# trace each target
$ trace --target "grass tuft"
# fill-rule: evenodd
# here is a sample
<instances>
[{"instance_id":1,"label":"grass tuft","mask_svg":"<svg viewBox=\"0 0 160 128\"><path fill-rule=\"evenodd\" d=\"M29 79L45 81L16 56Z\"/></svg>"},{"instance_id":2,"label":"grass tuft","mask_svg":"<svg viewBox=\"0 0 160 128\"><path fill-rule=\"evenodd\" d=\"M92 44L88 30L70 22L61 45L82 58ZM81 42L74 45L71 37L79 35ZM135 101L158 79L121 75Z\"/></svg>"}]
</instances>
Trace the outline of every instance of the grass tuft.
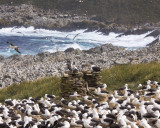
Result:
<instances>
[{"instance_id":1,"label":"grass tuft","mask_svg":"<svg viewBox=\"0 0 160 128\"><path fill-rule=\"evenodd\" d=\"M26 81L19 84L14 84L8 87L4 88L0 90L0 102L2 102L6 99L10 98L15 99L13 98L18 99L22 99L30 97L32 97L36 98L44 96L46 93L49 94L59 95L60 93L60 78L56 77L45 77L47 78L42 78L32 82L30 81Z\"/></svg>"},{"instance_id":2,"label":"grass tuft","mask_svg":"<svg viewBox=\"0 0 160 128\"><path fill-rule=\"evenodd\" d=\"M131 89L136 89L138 84L146 84L146 81L149 80L156 81L160 81L160 64L155 62L152 62L150 63L137 64L131 65L117 65L110 69L106 69L102 71L101 76L102 74L102 82L106 83L108 86L108 90L110 90L111 91L120 87L127 83Z\"/></svg>"}]
</instances>

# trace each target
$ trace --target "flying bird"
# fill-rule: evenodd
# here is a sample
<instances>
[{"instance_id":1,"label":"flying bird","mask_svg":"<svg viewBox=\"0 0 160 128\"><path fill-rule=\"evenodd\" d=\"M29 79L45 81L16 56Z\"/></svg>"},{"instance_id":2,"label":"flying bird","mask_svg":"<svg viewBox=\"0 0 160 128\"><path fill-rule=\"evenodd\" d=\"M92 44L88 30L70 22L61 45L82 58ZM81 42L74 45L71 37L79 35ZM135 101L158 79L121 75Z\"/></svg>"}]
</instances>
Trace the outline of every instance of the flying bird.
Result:
<instances>
[{"instance_id":1,"label":"flying bird","mask_svg":"<svg viewBox=\"0 0 160 128\"><path fill-rule=\"evenodd\" d=\"M53 40L50 40L52 39L47 37L46 40L48 40L53 43L54 43Z\"/></svg>"},{"instance_id":2,"label":"flying bird","mask_svg":"<svg viewBox=\"0 0 160 128\"><path fill-rule=\"evenodd\" d=\"M74 40L80 33L79 33L75 35L73 39Z\"/></svg>"},{"instance_id":3,"label":"flying bird","mask_svg":"<svg viewBox=\"0 0 160 128\"><path fill-rule=\"evenodd\" d=\"M10 44L10 48L14 49L16 51L21 54L22 53L18 50L19 48L20 47L16 46L13 44L7 41L7 42L5 43Z\"/></svg>"},{"instance_id":4,"label":"flying bird","mask_svg":"<svg viewBox=\"0 0 160 128\"><path fill-rule=\"evenodd\" d=\"M71 34L69 34L64 38L66 38Z\"/></svg>"}]
</instances>

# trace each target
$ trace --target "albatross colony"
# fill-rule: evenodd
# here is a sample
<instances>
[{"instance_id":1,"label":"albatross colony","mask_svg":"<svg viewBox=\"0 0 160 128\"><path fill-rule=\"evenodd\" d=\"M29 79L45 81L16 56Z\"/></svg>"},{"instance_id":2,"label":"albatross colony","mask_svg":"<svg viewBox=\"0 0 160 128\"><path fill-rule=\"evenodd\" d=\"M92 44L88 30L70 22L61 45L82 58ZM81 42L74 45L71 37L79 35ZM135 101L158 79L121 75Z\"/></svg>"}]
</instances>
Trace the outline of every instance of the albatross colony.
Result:
<instances>
[{"instance_id":1,"label":"albatross colony","mask_svg":"<svg viewBox=\"0 0 160 128\"><path fill-rule=\"evenodd\" d=\"M61 98L57 103L57 98L53 95L46 94L44 97L37 99L30 97L27 99L20 100L12 99L6 99L4 104L0 104L0 127L7 128L68 128L127 128L160 128L160 87L159 83L155 81L153 82L148 80L146 85L139 84L137 88L139 88L136 92L129 89L127 84L123 87L116 90L112 93L109 94L105 89L107 86L106 84L96 89L94 98L89 96L81 96L76 92L70 96L70 100L65 100L67 99Z\"/></svg>"}]
</instances>

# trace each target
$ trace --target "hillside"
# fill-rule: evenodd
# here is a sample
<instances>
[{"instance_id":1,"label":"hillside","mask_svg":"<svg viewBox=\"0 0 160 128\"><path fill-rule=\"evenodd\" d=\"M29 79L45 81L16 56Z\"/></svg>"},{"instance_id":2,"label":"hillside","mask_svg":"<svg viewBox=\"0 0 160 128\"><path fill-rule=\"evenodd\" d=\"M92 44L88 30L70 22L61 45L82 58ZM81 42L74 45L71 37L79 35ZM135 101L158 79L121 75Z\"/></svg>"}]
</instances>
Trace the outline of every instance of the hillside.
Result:
<instances>
[{"instance_id":1,"label":"hillside","mask_svg":"<svg viewBox=\"0 0 160 128\"><path fill-rule=\"evenodd\" d=\"M12 0L12 2L9 1L11 0L1 0L1 4L8 4L17 5L22 4L22 3L35 5L37 7L42 8L47 10L52 9L62 12L64 12L68 11L70 13L79 14L96 15L93 18L99 21L102 21L106 23L113 23L130 25L131 24L136 24L158 22L160 21L160 1L158 0L108 0L60 0Z\"/></svg>"}]
</instances>

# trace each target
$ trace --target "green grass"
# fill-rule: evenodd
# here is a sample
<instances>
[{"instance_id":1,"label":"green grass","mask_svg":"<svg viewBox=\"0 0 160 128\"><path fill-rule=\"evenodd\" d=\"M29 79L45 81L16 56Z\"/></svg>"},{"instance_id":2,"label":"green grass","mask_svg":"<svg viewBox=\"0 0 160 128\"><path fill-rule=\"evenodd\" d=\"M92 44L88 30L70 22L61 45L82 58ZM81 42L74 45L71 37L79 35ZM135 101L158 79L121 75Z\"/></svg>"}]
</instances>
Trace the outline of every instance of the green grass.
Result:
<instances>
[{"instance_id":1,"label":"green grass","mask_svg":"<svg viewBox=\"0 0 160 128\"><path fill-rule=\"evenodd\" d=\"M32 82L30 81L26 81L19 84L14 84L8 87L4 88L0 90L0 102L1 102L5 101L3 100L9 98L22 99L30 97L30 96L35 98L42 97L47 93L47 94L51 94L58 95L60 94L60 78L56 77L48 77L46 78L42 78Z\"/></svg>"},{"instance_id":2,"label":"green grass","mask_svg":"<svg viewBox=\"0 0 160 128\"><path fill-rule=\"evenodd\" d=\"M138 84L146 84L146 81L149 80L155 81L160 81L160 64L155 62L151 62L153 63L138 64L132 65L117 65L114 67L110 69L103 70L101 74L102 76L102 82L106 83L108 86L108 90L113 90L118 88L122 86L127 83L131 89L136 89Z\"/></svg>"},{"instance_id":3,"label":"green grass","mask_svg":"<svg viewBox=\"0 0 160 128\"><path fill-rule=\"evenodd\" d=\"M140 64L130 65L117 65L110 69L106 69L102 71L101 76L102 74L102 82L107 84L108 86L107 90L109 91L113 91L113 90L118 88L122 86L127 83L132 89L136 89L138 84L140 83L142 84L146 84L146 81L150 79L151 80L153 80L160 81L160 64L155 62L151 62L153 63ZM6 99L8 98L17 99L22 99L30 97L30 96L35 98L39 97L43 97L46 93L49 94L53 94L59 96L61 91L60 90L60 78L56 77L45 77L47 78L42 78L38 80L32 82L28 82L26 81L19 84L14 84L8 87L4 88L0 90L0 102L2 102Z\"/></svg>"}]
</instances>

